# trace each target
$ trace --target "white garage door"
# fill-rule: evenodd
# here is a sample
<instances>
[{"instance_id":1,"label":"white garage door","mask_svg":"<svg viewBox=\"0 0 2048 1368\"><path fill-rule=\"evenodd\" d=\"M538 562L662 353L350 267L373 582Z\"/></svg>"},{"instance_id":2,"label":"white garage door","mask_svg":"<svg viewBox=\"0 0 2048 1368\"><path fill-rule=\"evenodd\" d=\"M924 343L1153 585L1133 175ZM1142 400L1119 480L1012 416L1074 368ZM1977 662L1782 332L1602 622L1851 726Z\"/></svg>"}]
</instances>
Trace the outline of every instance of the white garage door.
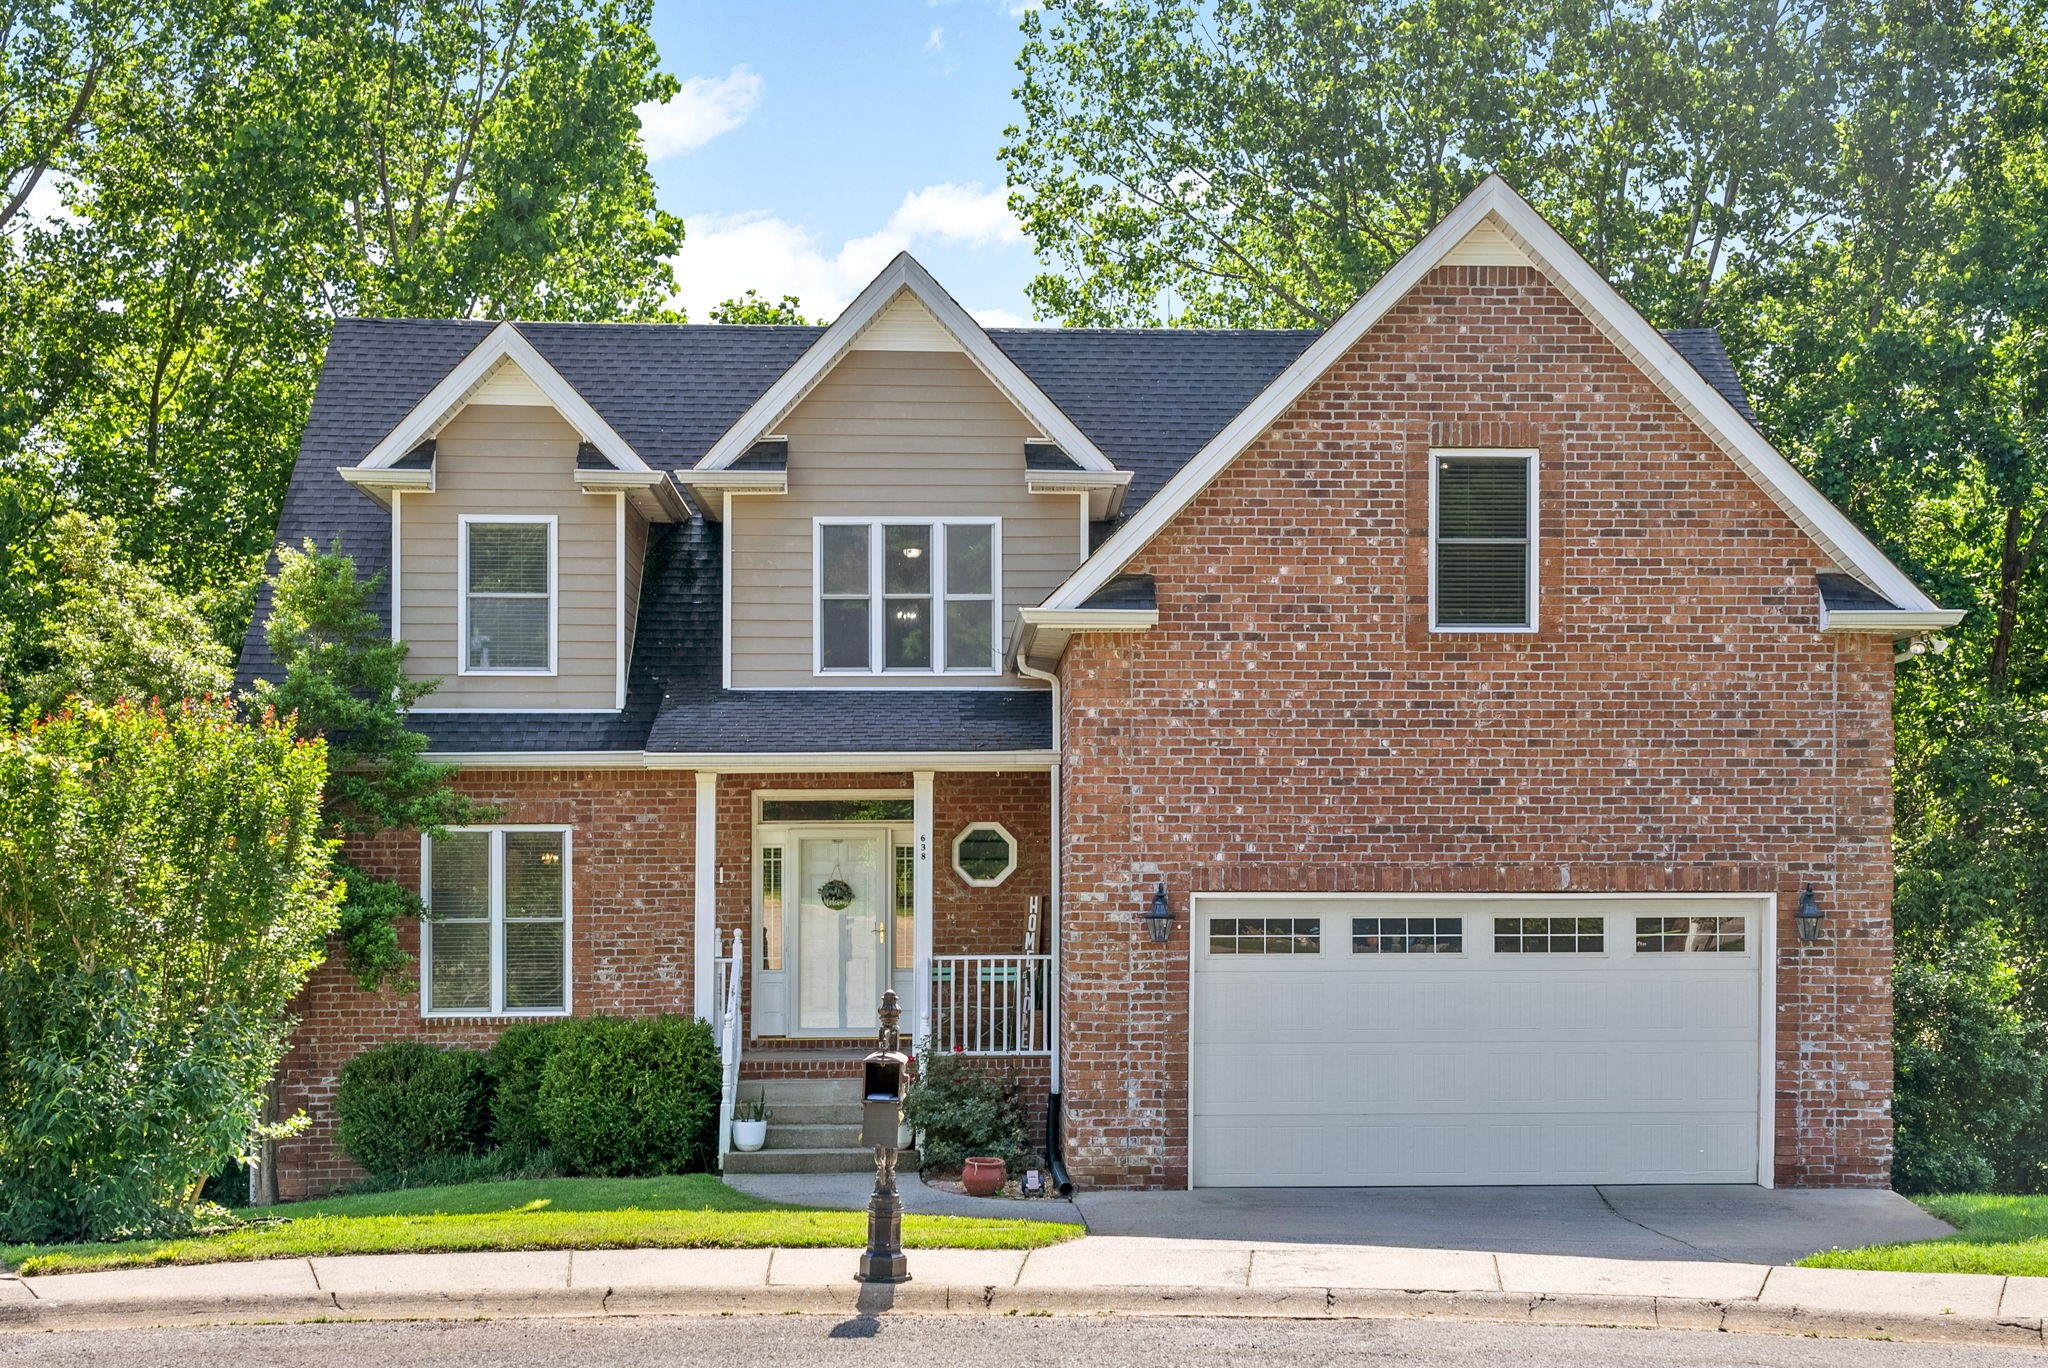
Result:
<instances>
[{"instance_id":1,"label":"white garage door","mask_svg":"<svg viewBox=\"0 0 2048 1368\"><path fill-rule=\"evenodd\" d=\"M1762 973L1770 933L1767 898L1473 899L1206 895L1196 900L1192 978L1192 1174L1196 1186L1287 1186L1759 1182L1760 1161Z\"/></svg>"}]
</instances>

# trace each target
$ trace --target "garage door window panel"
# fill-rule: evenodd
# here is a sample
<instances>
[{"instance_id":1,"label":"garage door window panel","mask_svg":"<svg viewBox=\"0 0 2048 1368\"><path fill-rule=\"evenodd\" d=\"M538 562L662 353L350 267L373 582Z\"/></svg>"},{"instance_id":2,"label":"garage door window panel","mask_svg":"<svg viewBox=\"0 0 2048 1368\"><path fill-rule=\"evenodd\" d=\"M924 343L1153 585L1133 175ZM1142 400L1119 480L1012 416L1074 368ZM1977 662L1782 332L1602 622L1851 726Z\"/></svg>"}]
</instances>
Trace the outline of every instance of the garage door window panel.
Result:
<instances>
[{"instance_id":1,"label":"garage door window panel","mask_svg":"<svg viewBox=\"0 0 2048 1368\"><path fill-rule=\"evenodd\" d=\"M1368 917L1352 919L1352 950L1354 954L1459 954L1463 952L1463 919L1458 917Z\"/></svg>"},{"instance_id":2,"label":"garage door window panel","mask_svg":"<svg viewBox=\"0 0 2048 1368\"><path fill-rule=\"evenodd\" d=\"M1635 922L1635 949L1637 953L1746 953L1746 918L1739 916L1721 917L1678 916L1674 917L1636 917Z\"/></svg>"},{"instance_id":3,"label":"garage door window panel","mask_svg":"<svg viewBox=\"0 0 2048 1368\"><path fill-rule=\"evenodd\" d=\"M1315 955L1321 953L1321 919L1293 917L1214 918L1209 925L1209 953L1219 955Z\"/></svg>"},{"instance_id":4,"label":"garage door window panel","mask_svg":"<svg viewBox=\"0 0 2048 1368\"><path fill-rule=\"evenodd\" d=\"M1604 954L1604 918L1596 916L1522 916L1494 918L1494 949L1496 954Z\"/></svg>"}]
</instances>

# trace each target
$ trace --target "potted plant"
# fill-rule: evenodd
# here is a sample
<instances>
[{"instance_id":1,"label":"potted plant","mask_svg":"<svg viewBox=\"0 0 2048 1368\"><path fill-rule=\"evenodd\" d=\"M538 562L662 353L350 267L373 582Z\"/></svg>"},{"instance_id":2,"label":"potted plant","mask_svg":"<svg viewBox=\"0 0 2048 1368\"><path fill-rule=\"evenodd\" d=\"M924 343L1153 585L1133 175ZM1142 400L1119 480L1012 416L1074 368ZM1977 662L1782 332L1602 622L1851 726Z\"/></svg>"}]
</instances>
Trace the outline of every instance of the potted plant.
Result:
<instances>
[{"instance_id":1,"label":"potted plant","mask_svg":"<svg viewBox=\"0 0 2048 1368\"><path fill-rule=\"evenodd\" d=\"M962 1172L963 1187L969 1195L980 1197L991 1197L1001 1190L1007 1178L1007 1166L1003 1158L991 1156L975 1156L966 1159Z\"/></svg>"},{"instance_id":2,"label":"potted plant","mask_svg":"<svg viewBox=\"0 0 2048 1368\"><path fill-rule=\"evenodd\" d=\"M762 1098L739 1100L735 1105L733 1128L733 1143L735 1148L743 1152L759 1151L765 1143L769 1113Z\"/></svg>"}]
</instances>

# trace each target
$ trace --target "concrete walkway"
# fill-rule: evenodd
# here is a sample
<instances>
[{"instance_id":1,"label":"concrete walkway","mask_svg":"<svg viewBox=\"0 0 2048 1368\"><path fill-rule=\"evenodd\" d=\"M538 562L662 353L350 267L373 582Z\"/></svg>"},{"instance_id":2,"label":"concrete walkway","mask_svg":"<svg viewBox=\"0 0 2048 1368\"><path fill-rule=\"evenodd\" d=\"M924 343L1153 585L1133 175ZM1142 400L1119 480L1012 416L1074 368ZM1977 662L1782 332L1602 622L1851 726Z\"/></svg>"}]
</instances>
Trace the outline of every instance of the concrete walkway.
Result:
<instances>
[{"instance_id":1,"label":"concrete walkway","mask_svg":"<svg viewBox=\"0 0 2048 1368\"><path fill-rule=\"evenodd\" d=\"M1010 1198L979 1198L927 1185L914 1174L899 1176L899 1192L904 1210L909 1213L1023 1220L1081 1224L1084 1218L1073 1201L1061 1199L1022 1201ZM760 1199L796 1205L845 1210L865 1210L874 1187L872 1174L842 1173L810 1174L730 1174L723 1179L729 1186Z\"/></svg>"},{"instance_id":2,"label":"concrete walkway","mask_svg":"<svg viewBox=\"0 0 2048 1368\"><path fill-rule=\"evenodd\" d=\"M1443 1317L1501 1322L1751 1331L2042 1346L2048 1279L1848 1272L1726 1262L1640 1260L1370 1246L1096 1236L1033 1252L910 1251L911 1283L892 1289L855 1284L855 1250L655 1250L360 1256L0 1279L0 1332L358 1317L366 1319L760 1313L1130 1314L1307 1318Z\"/></svg>"}]
</instances>

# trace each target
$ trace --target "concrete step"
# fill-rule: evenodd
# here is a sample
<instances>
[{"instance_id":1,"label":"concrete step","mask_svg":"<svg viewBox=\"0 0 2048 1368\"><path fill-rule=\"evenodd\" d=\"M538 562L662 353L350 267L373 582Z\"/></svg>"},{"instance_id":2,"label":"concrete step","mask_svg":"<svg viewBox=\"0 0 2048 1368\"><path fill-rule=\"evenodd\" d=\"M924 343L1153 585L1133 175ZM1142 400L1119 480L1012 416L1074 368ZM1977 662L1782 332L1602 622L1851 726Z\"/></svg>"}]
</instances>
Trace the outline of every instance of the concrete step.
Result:
<instances>
[{"instance_id":1,"label":"concrete step","mask_svg":"<svg viewBox=\"0 0 2048 1368\"><path fill-rule=\"evenodd\" d=\"M765 1145L768 1150L840 1149L860 1147L860 1124L857 1119L851 1124L781 1124L777 1117L771 1116Z\"/></svg>"},{"instance_id":2,"label":"concrete step","mask_svg":"<svg viewBox=\"0 0 2048 1368\"><path fill-rule=\"evenodd\" d=\"M766 1149L750 1153L735 1150L726 1156L725 1171L731 1174L764 1173L865 1173L874 1170L873 1150L862 1148L819 1148L815 1149ZM899 1172L915 1172L918 1158L913 1150L899 1153Z\"/></svg>"},{"instance_id":3,"label":"concrete step","mask_svg":"<svg viewBox=\"0 0 2048 1368\"><path fill-rule=\"evenodd\" d=\"M805 1103L775 1102L769 1104L771 1134L775 1129L786 1126L860 1126L862 1119L860 1104L840 1102L830 1103Z\"/></svg>"},{"instance_id":4,"label":"concrete step","mask_svg":"<svg viewBox=\"0 0 2048 1368\"><path fill-rule=\"evenodd\" d=\"M746 1080L745 1089L759 1089L758 1095L772 1108L779 1104L805 1104L858 1103L860 1099L860 1080L851 1077L845 1078Z\"/></svg>"}]
</instances>

